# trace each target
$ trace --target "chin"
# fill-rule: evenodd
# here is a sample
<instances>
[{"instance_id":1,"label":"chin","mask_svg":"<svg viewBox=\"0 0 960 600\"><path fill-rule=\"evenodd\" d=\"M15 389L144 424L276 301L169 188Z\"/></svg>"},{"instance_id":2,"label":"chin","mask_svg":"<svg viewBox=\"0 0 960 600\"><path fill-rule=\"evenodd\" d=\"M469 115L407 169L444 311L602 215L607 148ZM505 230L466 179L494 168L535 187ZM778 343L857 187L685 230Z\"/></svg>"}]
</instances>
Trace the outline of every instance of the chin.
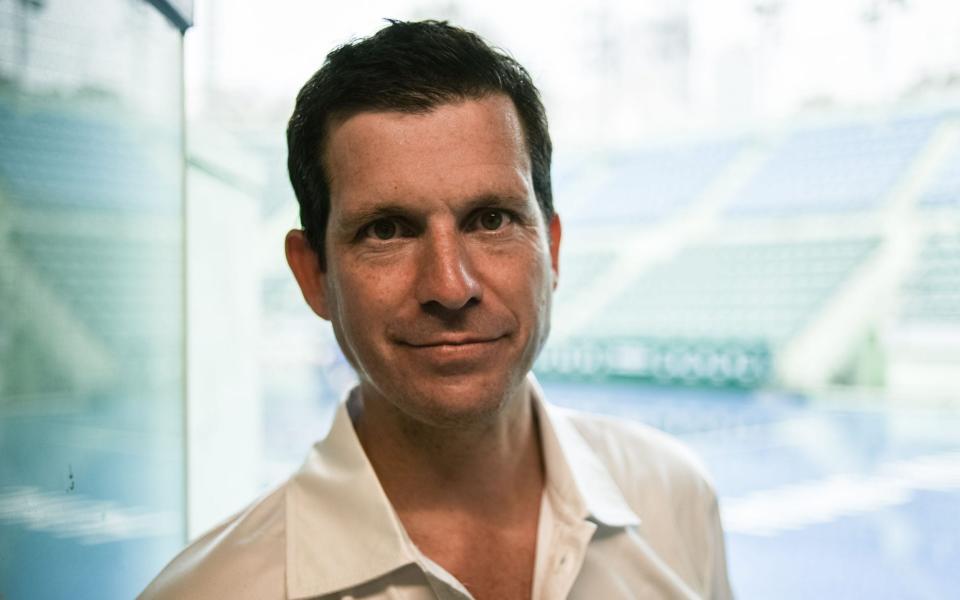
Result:
<instances>
[{"instance_id":1,"label":"chin","mask_svg":"<svg viewBox=\"0 0 960 600\"><path fill-rule=\"evenodd\" d=\"M432 427L450 429L476 426L492 422L504 411L522 386L513 381L513 377L500 376L498 381L486 381L472 377L452 378L435 382L428 386L415 386L411 389L407 389L393 400L396 407L414 420Z\"/></svg>"}]
</instances>

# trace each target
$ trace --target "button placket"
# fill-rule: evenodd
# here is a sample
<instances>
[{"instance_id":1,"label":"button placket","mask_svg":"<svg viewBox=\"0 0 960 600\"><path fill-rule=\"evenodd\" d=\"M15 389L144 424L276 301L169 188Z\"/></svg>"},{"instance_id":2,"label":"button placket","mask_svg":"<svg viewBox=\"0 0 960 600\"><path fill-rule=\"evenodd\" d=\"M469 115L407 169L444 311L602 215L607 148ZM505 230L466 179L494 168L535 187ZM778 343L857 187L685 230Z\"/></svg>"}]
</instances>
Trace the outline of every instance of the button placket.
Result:
<instances>
[{"instance_id":1,"label":"button placket","mask_svg":"<svg viewBox=\"0 0 960 600\"><path fill-rule=\"evenodd\" d=\"M574 524L567 524L558 545L558 557L555 563L555 570L557 575L549 585L550 593L549 598L566 598L573 586L585 557L588 544L596 529L596 525L588 521L581 521Z\"/></svg>"}]
</instances>

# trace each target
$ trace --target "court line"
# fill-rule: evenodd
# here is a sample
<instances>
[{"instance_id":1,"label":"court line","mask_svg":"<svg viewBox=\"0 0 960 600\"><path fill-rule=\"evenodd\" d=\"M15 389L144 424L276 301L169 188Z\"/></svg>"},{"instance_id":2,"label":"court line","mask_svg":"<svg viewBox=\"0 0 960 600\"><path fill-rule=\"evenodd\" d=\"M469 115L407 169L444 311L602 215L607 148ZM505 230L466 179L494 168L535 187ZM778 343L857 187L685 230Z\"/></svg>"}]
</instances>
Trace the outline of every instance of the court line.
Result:
<instances>
[{"instance_id":1,"label":"court line","mask_svg":"<svg viewBox=\"0 0 960 600\"><path fill-rule=\"evenodd\" d=\"M721 498L721 509L725 530L730 533L767 537L817 524L828 523L843 517L867 513L909 503L916 491L948 491L960 489L960 452L950 452L884 463L872 474L839 474L824 479L786 485L771 489L753 492L740 497Z\"/></svg>"},{"instance_id":2,"label":"court line","mask_svg":"<svg viewBox=\"0 0 960 600\"><path fill-rule=\"evenodd\" d=\"M93 545L140 538L171 536L179 535L181 520L175 511L153 511L136 507L123 507L115 502L88 498L80 494L65 494L61 492L45 492L30 486L0 488L0 522L23 526L30 530L48 533L59 538L76 539L81 545Z\"/></svg>"}]
</instances>

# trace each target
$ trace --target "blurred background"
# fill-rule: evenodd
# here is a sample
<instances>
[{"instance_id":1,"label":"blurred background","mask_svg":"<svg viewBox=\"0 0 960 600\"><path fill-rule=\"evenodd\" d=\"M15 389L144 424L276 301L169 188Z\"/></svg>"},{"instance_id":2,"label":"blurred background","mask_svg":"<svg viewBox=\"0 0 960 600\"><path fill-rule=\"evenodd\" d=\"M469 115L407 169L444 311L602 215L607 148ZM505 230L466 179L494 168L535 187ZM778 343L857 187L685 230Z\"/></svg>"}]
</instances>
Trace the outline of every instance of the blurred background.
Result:
<instances>
[{"instance_id":1,"label":"blurred background","mask_svg":"<svg viewBox=\"0 0 960 600\"><path fill-rule=\"evenodd\" d=\"M646 422L685 439L709 465L720 495L732 581L738 598L949 598L960 586L960 81L960 4L952 0L675 0L567 2L435 1L350 2L183 0L0 0L0 598L126 598L134 596L185 543L286 478L327 430L334 406L355 379L327 325L306 309L283 260L283 234L299 222L287 177L284 130L297 92L333 46L380 29L384 18L440 18L477 31L527 65L544 96L555 144L554 195L565 229L552 335L535 369L552 402Z\"/></svg>"}]
</instances>

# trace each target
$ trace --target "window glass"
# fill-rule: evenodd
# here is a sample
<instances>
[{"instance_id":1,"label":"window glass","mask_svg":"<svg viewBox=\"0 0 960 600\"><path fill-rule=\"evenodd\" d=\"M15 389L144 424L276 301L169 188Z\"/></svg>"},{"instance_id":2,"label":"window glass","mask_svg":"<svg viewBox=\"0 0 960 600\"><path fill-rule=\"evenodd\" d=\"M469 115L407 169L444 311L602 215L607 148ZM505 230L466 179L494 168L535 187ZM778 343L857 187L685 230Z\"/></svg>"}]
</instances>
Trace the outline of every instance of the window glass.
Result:
<instances>
[{"instance_id":1,"label":"window glass","mask_svg":"<svg viewBox=\"0 0 960 600\"><path fill-rule=\"evenodd\" d=\"M149 3L48 1L0 3L0 436L0 596L7 598L132 598L184 541L183 399L184 395L182 71L182 36Z\"/></svg>"}]
</instances>

